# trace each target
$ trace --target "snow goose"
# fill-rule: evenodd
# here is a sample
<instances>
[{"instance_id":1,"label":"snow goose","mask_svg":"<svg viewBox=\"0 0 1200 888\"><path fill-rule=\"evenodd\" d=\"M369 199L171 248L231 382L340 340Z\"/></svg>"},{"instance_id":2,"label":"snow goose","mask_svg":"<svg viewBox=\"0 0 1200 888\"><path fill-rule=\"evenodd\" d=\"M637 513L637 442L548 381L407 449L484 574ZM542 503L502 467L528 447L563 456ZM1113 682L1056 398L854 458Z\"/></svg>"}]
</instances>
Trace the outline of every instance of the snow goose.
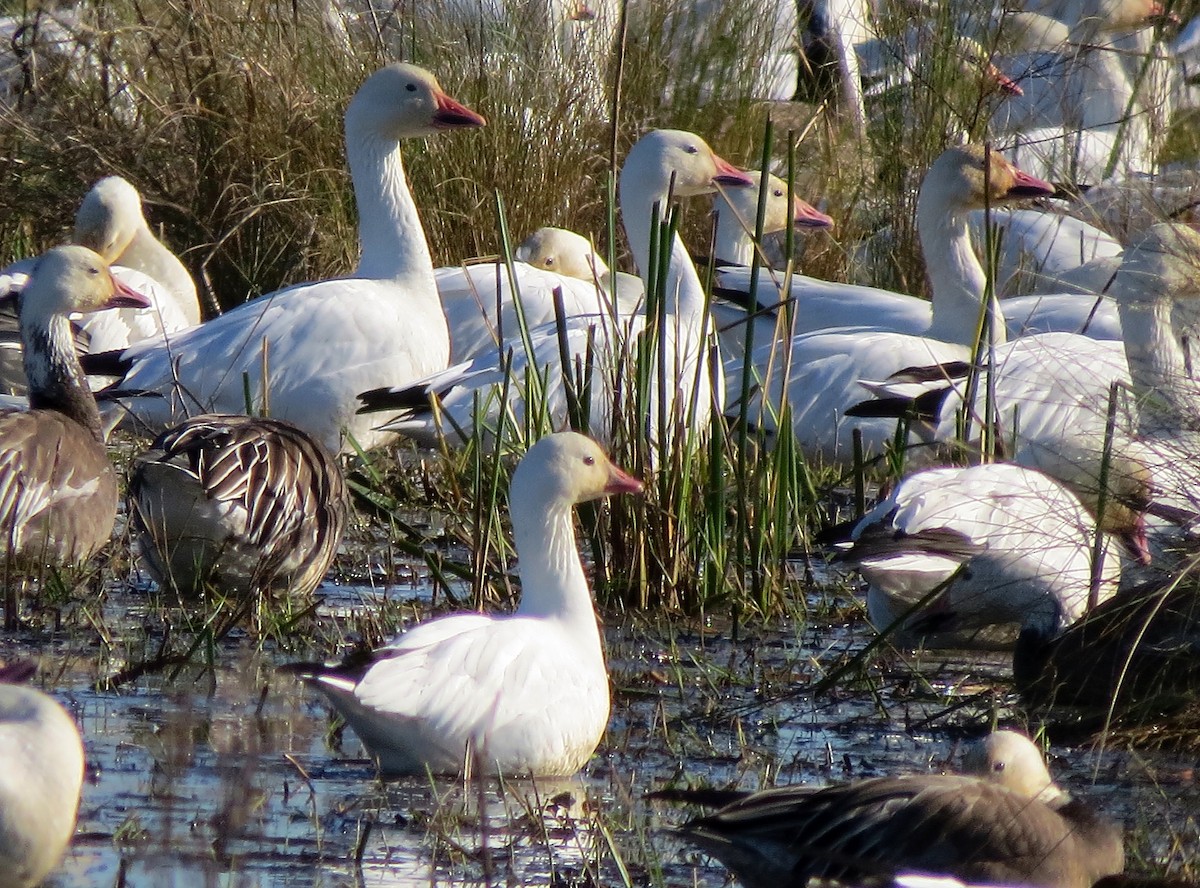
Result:
<instances>
[{"instance_id":1,"label":"snow goose","mask_svg":"<svg viewBox=\"0 0 1200 888\"><path fill-rule=\"evenodd\" d=\"M1103 550L1099 567L1094 566L1095 519L1073 493L1045 474L1010 464L996 463L963 468L935 468L910 475L860 520L852 532L852 543L837 556L856 567L868 583L867 602L871 622L881 631L896 626L901 643L912 643L918 636L925 646L959 646L977 630L1004 624L1035 625L1049 634L1063 629L1084 614L1094 585L1097 601L1115 593L1121 570L1117 553ZM1136 474L1113 469L1110 479L1130 482L1131 490L1113 489L1104 512L1105 530L1123 535L1140 558L1146 550L1142 514L1123 504L1128 501L1144 503L1151 495L1145 469Z\"/></svg>"},{"instance_id":2,"label":"snow goose","mask_svg":"<svg viewBox=\"0 0 1200 888\"><path fill-rule=\"evenodd\" d=\"M1175 507L1196 509L1186 492L1192 484L1178 481L1187 441L1195 442L1200 413L1200 390L1192 377L1172 320L1173 306L1200 297L1200 236L1184 224L1160 223L1126 251L1109 292L1119 307L1124 343L1096 342L1063 333L1024 337L996 348L971 412L979 428L985 396L991 398L991 422L997 426L997 438L1012 450L1015 461L1040 469L1070 484L1079 480L1062 477L1063 470L1080 462L1078 458L1063 459L1062 453L1092 452L1092 465L1103 448L1109 392L1115 382L1133 390L1132 403L1121 411L1118 435L1140 438L1153 481L1155 502L1182 494ZM915 406L919 418L930 421L921 431L929 440L946 441L955 439L965 383L962 364L956 368L909 368L926 381L914 387L900 379L880 385L863 381L882 400L852 408L851 415L899 414Z\"/></svg>"},{"instance_id":3,"label":"snow goose","mask_svg":"<svg viewBox=\"0 0 1200 888\"><path fill-rule=\"evenodd\" d=\"M644 293L640 280L618 274L614 280L584 237L559 229L543 229L531 236L513 255L524 264L514 263L511 270L500 263L484 263L461 267L437 269L436 278L450 333L452 363L458 363L486 353L502 355L507 346L520 343L518 312L512 287L515 283L525 324L532 329L554 321L560 311L565 316L607 314L626 320L639 310ZM759 173L746 173L754 182L755 189L739 187L716 193L718 219L716 239L717 259L749 263L754 247L753 236L756 216ZM787 185L772 175L767 189L767 214L763 229L764 234L781 230L788 225ZM797 227L822 228L830 226L830 218L797 197L792 205ZM554 267L564 257L570 265Z\"/></svg>"},{"instance_id":4,"label":"snow goose","mask_svg":"<svg viewBox=\"0 0 1200 888\"><path fill-rule=\"evenodd\" d=\"M190 325L199 324L201 317L195 282L179 258L156 237L144 216L141 196L133 185L120 176L108 176L97 181L85 196L75 216L73 242L93 249L110 264L134 269L157 281L172 300L171 309L160 305L165 321L174 319L166 313L172 309Z\"/></svg>"},{"instance_id":5,"label":"snow goose","mask_svg":"<svg viewBox=\"0 0 1200 888\"><path fill-rule=\"evenodd\" d=\"M534 231L514 250L514 258L533 267L586 281L603 280L610 272L606 263L596 252L590 240L575 232L557 227L547 226Z\"/></svg>"},{"instance_id":6,"label":"snow goose","mask_svg":"<svg viewBox=\"0 0 1200 888\"><path fill-rule=\"evenodd\" d=\"M84 774L84 751L76 723L61 705L41 691L19 684L33 673L30 664L14 663L0 667L0 758L6 763L4 780L0 781L0 882L11 888L30 888L39 884L59 864L74 833Z\"/></svg>"},{"instance_id":7,"label":"snow goose","mask_svg":"<svg viewBox=\"0 0 1200 888\"><path fill-rule=\"evenodd\" d=\"M0 411L0 531L8 541L9 556L30 563L81 561L89 557L108 540L116 517L117 487L114 471L106 453L98 408L85 382L66 314L126 306L145 307L148 300L116 281L101 258L82 246L55 247L37 260L23 294L20 321L30 409ZM13 625L17 619L18 591L15 583L8 586L5 603L6 624Z\"/></svg>"},{"instance_id":8,"label":"snow goose","mask_svg":"<svg viewBox=\"0 0 1200 888\"><path fill-rule=\"evenodd\" d=\"M1090 888L1100 877L1124 871L1124 855L1121 831L1087 804L1075 800L1053 783L1038 748L1022 734L997 730L964 756L965 775L922 774L876 778L824 788L794 785L748 794L710 815L693 819L679 830L683 836L731 868L746 888L777 888L781 885L804 885L815 877L851 884L891 873L919 871L986 883L1061 888ZM688 800L687 791L665 793L666 797Z\"/></svg>"},{"instance_id":9,"label":"snow goose","mask_svg":"<svg viewBox=\"0 0 1200 888\"><path fill-rule=\"evenodd\" d=\"M77 213L73 241L94 250L108 263L115 278L150 299L151 307L144 309L125 308L76 316L77 343L84 353L104 352L127 347L143 340L161 341L164 335L200 322L200 315L194 282L178 258L153 235L143 215L140 195L126 180L114 176L100 180L86 195ZM0 321L7 325L4 348L0 350L0 387L7 394L24 394L24 373L16 329L17 301L36 259L32 257L16 261L0 272Z\"/></svg>"},{"instance_id":10,"label":"snow goose","mask_svg":"<svg viewBox=\"0 0 1200 888\"><path fill-rule=\"evenodd\" d=\"M862 399L859 378L873 379L876 369L888 368L887 375L910 366L967 360L983 309L986 278L970 241L967 212L982 205L1050 193L1052 187L1019 171L1005 160L976 146L948 149L934 162L921 188L917 209L919 234L927 258L933 295L932 305L917 298L868 288L805 280L804 286L821 286L820 297L812 290L797 297L796 322L803 328L819 317L825 323L870 325L869 329L814 331L788 339L782 349L770 340L757 346L746 370L733 363L725 368L731 387L727 416L740 415L740 405L731 392L740 391L742 372L751 372L754 385L745 415L752 423L774 430L784 397L791 407L793 428L805 451L832 461L849 457L850 431L843 412ZM855 421L869 449L879 453L894 434L895 421ZM785 385L777 368L789 359L792 370ZM998 320L991 328L1001 340L1005 331ZM939 355L936 362L925 361L923 355Z\"/></svg>"},{"instance_id":11,"label":"snow goose","mask_svg":"<svg viewBox=\"0 0 1200 888\"><path fill-rule=\"evenodd\" d=\"M577 433L563 432L543 438L528 451L513 474L509 497L522 600L512 616L460 613L417 626L355 665L317 668L302 664L290 668L324 693L358 735L381 770L388 773L455 773L467 765L488 774L571 775L588 762L606 726L609 714L609 683L596 617L576 544L571 507L610 494L640 492L642 484L613 465L596 443Z\"/></svg>"},{"instance_id":12,"label":"snow goose","mask_svg":"<svg viewBox=\"0 0 1200 888\"><path fill-rule=\"evenodd\" d=\"M1135 75L1127 69L1113 36L1121 32L1144 28L1163 12L1156 0L1104 0L1100 3L1071 1L1065 4L1047 4L1027 12L1049 12L1069 26L1069 36L1057 48L1049 47L1034 69L1047 88L1026 90L1026 98L1007 102L992 116L993 131L1009 135L1006 153L1015 162L1056 180L1094 183L1118 175L1154 170L1153 99L1142 87L1135 91Z\"/></svg>"},{"instance_id":13,"label":"snow goose","mask_svg":"<svg viewBox=\"0 0 1200 888\"><path fill-rule=\"evenodd\" d=\"M128 369L118 387L162 394L162 398L138 398L130 403L135 414L154 428L180 421L197 406L201 412L245 413L247 385L254 409L294 423L335 452L351 449L349 436L368 449L388 438L354 413L356 393L375 386L416 379L446 367L449 359L449 339L434 280L431 257L403 169L400 141L483 124L484 119L447 96L430 73L411 64L392 64L370 75L351 100L345 118L347 152L360 218L361 257L353 276L299 285L255 299L221 316L173 336L165 346L130 348L121 358Z\"/></svg>"},{"instance_id":14,"label":"snow goose","mask_svg":"<svg viewBox=\"0 0 1200 888\"><path fill-rule=\"evenodd\" d=\"M928 336L965 345L973 339L988 278L973 248L967 223L969 211L1020 199L1051 194L1054 187L1021 171L994 153L986 155L981 145L948 148L932 164L923 181L918 197L917 226L932 293L932 300L869 287L830 282L800 275L792 276L788 293L781 294L781 281L761 273L755 300L760 306L774 305L790 298L795 308L795 334L851 326ZM749 303L750 269L727 269L718 278L722 290L736 290L748 295L740 301Z\"/></svg>"},{"instance_id":15,"label":"snow goose","mask_svg":"<svg viewBox=\"0 0 1200 888\"><path fill-rule=\"evenodd\" d=\"M346 488L339 466L326 449L294 425L280 420L232 415L201 415L165 432L137 459L129 483L129 511L134 540L149 571L159 585L188 595L214 588L221 593L239 596L277 594L302 600L312 592L325 575L340 542L347 512Z\"/></svg>"},{"instance_id":16,"label":"snow goose","mask_svg":"<svg viewBox=\"0 0 1200 888\"><path fill-rule=\"evenodd\" d=\"M586 404L591 432L603 440L609 436L616 399L630 396L629 383L613 375L628 367L637 346L630 345L645 328L644 313L617 324L608 313L571 316L562 328L552 323L530 331L531 359L524 347L514 351L510 362L506 355L488 354L415 384L362 392L363 411L401 410L401 414L383 427L431 445L448 438L457 443L478 429L495 434L507 425L520 430L542 421L556 429L566 424L569 404L564 381L564 342L572 379L589 360L593 376L583 382L591 397ZM678 236L673 237L668 268L665 274L663 326L648 391L649 436L659 449L679 426L706 430L716 396L724 394L719 382L714 390L705 335L708 326L704 292L691 259ZM665 206L670 194L684 197L713 192L718 185L749 187L750 178L717 156L699 136L681 131L655 130L642 137L630 150L619 179L622 220L639 270L649 269L654 206ZM525 401L535 373L544 387L535 411L526 412ZM498 403L505 392L508 404Z\"/></svg>"}]
</instances>

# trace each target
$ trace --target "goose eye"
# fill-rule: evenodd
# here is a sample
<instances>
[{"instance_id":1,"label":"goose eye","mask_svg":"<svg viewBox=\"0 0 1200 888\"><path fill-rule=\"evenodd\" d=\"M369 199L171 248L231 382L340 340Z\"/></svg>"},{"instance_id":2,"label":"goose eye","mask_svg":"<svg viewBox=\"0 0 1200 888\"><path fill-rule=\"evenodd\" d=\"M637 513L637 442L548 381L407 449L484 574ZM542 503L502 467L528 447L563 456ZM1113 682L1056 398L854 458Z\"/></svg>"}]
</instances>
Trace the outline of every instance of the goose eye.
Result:
<instances>
[{"instance_id":1,"label":"goose eye","mask_svg":"<svg viewBox=\"0 0 1200 888\"><path fill-rule=\"evenodd\" d=\"M773 191L773 196L778 197L784 197L784 192L778 188Z\"/></svg>"},{"instance_id":2,"label":"goose eye","mask_svg":"<svg viewBox=\"0 0 1200 888\"><path fill-rule=\"evenodd\" d=\"M1001 772L1005 770L1005 762L997 762L993 764L993 770L996 772Z\"/></svg>"},{"instance_id":3,"label":"goose eye","mask_svg":"<svg viewBox=\"0 0 1200 888\"><path fill-rule=\"evenodd\" d=\"M554 257L547 257L545 260L545 265L548 267L552 267L555 261Z\"/></svg>"},{"instance_id":4,"label":"goose eye","mask_svg":"<svg viewBox=\"0 0 1200 888\"><path fill-rule=\"evenodd\" d=\"M695 155L699 153L699 149L694 145L688 145L685 150L689 154Z\"/></svg>"},{"instance_id":5,"label":"goose eye","mask_svg":"<svg viewBox=\"0 0 1200 888\"><path fill-rule=\"evenodd\" d=\"M590 456L586 456L583 460L584 464L592 467L595 463L594 457Z\"/></svg>"},{"instance_id":6,"label":"goose eye","mask_svg":"<svg viewBox=\"0 0 1200 888\"><path fill-rule=\"evenodd\" d=\"M99 273L99 268L92 266L87 267L87 274L91 276L97 276Z\"/></svg>"},{"instance_id":7,"label":"goose eye","mask_svg":"<svg viewBox=\"0 0 1200 888\"><path fill-rule=\"evenodd\" d=\"M418 91L416 85L410 82L410 83L406 84L406 90L410 92Z\"/></svg>"}]
</instances>

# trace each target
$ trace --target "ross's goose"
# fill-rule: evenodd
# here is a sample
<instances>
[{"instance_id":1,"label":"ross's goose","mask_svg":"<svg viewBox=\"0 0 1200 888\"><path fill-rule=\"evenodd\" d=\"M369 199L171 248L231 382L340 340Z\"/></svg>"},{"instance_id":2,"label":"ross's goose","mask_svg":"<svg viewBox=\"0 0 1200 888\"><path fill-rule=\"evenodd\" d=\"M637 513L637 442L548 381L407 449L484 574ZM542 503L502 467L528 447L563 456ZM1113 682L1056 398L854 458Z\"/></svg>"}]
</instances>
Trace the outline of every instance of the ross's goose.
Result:
<instances>
[{"instance_id":1,"label":"ross's goose","mask_svg":"<svg viewBox=\"0 0 1200 888\"><path fill-rule=\"evenodd\" d=\"M355 394L373 386L415 379L446 367L450 356L446 323L437 295L429 250L405 176L400 149L401 140L483 125L484 119L447 96L430 73L411 64L391 64L370 76L351 100L345 116L347 153L360 217L361 258L352 276L299 285L253 300L221 316L172 336L166 346L132 347L121 357L127 368L118 388L160 393L162 398L134 398L130 408L149 425L160 428L183 419L190 412L246 412L247 389L254 409L294 423L335 452L352 449L349 436L368 449L388 439L355 413Z\"/></svg>"},{"instance_id":2,"label":"ross's goose","mask_svg":"<svg viewBox=\"0 0 1200 888\"><path fill-rule=\"evenodd\" d=\"M986 883L1059 888L1090 888L1100 877L1124 871L1124 855L1121 831L1087 803L1075 800L1053 783L1038 748L1024 736L1008 730L991 733L963 758L968 775L923 774L876 778L825 788L806 786L781 787L745 795L710 815L694 819L680 829L683 836L730 867L747 888L778 888L782 885L803 885L817 877L855 885L883 874L912 871ZM664 793L667 797L688 800L687 791Z\"/></svg>"},{"instance_id":3,"label":"ross's goose","mask_svg":"<svg viewBox=\"0 0 1200 888\"><path fill-rule=\"evenodd\" d=\"M18 562L77 561L88 558L109 539L116 516L118 482L106 452L99 413L80 366L66 314L127 306L146 307L147 300L115 280L100 256L81 246L54 247L36 261L22 299L20 324L29 394L29 410L0 410L0 530L7 541L8 557ZM6 625L13 626L17 618L19 583L8 583L5 598Z\"/></svg>"},{"instance_id":4,"label":"ross's goose","mask_svg":"<svg viewBox=\"0 0 1200 888\"><path fill-rule=\"evenodd\" d=\"M1100 601L1115 593L1121 572L1118 553L1103 547L1095 564L1096 520L1073 493L1043 473L1000 462L965 468L935 468L909 475L855 525L851 543L837 556L856 567L868 583L867 602L870 620L881 632L895 625L903 644L919 638L925 646L958 646L978 630L1003 624L1029 626L1054 634L1083 615L1092 594ZM1110 477L1131 483L1133 490L1113 489L1104 511L1105 529L1122 535L1140 558L1146 550L1142 514L1123 502L1145 502L1150 494L1147 476L1114 471Z\"/></svg>"},{"instance_id":5,"label":"ross's goose","mask_svg":"<svg viewBox=\"0 0 1200 888\"><path fill-rule=\"evenodd\" d=\"M0 667L0 759L5 762L4 778L0 782L0 883L11 888L30 888L41 883L61 860L74 833L84 774L84 752L77 724L62 706L43 692L18 684L33 673L28 664L14 663Z\"/></svg>"},{"instance_id":6,"label":"ross's goose","mask_svg":"<svg viewBox=\"0 0 1200 888\"><path fill-rule=\"evenodd\" d=\"M506 355L487 354L416 384L363 392L365 411L401 410L400 416L383 426L430 445L446 438L456 442L479 428L494 434L505 425L520 430L541 423L558 429L567 423L569 402L564 384L563 354L565 349L573 379L590 358L592 375L582 382L591 431L603 440L609 436L615 410L623 410L630 398L632 388L623 375L636 351L634 340L645 328L644 313L616 324L608 313L569 317L561 329L553 323L531 330L532 361L519 338L513 336L511 367ZM715 390L706 333L709 329L703 290L691 259L678 236L671 240L669 267L658 272L665 279L663 324L643 404L650 440L660 445L672 438L677 428L707 429L715 396L724 392L718 379ZM749 187L749 177L720 158L699 136L681 131L655 130L642 137L630 150L620 176L621 213L639 271L651 269L652 216L655 206L664 206L670 194L684 197L713 192L718 185ZM528 416L525 406L535 373L543 390Z\"/></svg>"},{"instance_id":7,"label":"ross's goose","mask_svg":"<svg viewBox=\"0 0 1200 888\"><path fill-rule=\"evenodd\" d=\"M279 420L232 415L201 415L165 432L136 460L129 482L129 514L134 541L157 584L187 595L214 589L222 595L306 598L323 578L340 543L348 509L346 488L338 463L321 444L290 423Z\"/></svg>"},{"instance_id":8,"label":"ross's goose","mask_svg":"<svg viewBox=\"0 0 1200 888\"><path fill-rule=\"evenodd\" d=\"M748 421L774 431L778 423L778 409L785 399L791 409L792 427L806 452L834 461L850 455L851 432L843 412L862 399L857 380L877 378L874 374L886 368L886 376L909 366L967 360L983 312L986 278L970 241L966 213L978 206L1048 193L1051 187L977 147L947 149L937 160L925 178L918 201L918 228L927 258L933 293L932 305L914 297L866 288L820 282L823 296L800 294L796 306L797 324L806 330L816 317L829 322L865 325L867 329L814 331L785 340L780 347L770 340L757 346L745 370L733 363L725 368L731 388L726 415L740 416L740 405L732 393L740 391L742 372L752 373L751 402L745 406ZM868 449L878 453L894 435L894 421L856 420ZM785 385L780 368L790 362L791 371ZM1003 338L1003 326L996 324L992 334ZM938 355L935 361L924 360L927 355Z\"/></svg>"},{"instance_id":9,"label":"ross's goose","mask_svg":"<svg viewBox=\"0 0 1200 888\"><path fill-rule=\"evenodd\" d=\"M616 467L592 440L567 431L543 438L529 450L513 474L509 496L522 599L513 615L457 614L419 625L373 653L367 661L341 667L292 666L309 683L322 690L360 738L382 771L390 773L455 773L466 765L477 773L571 775L589 760L606 726L609 714L609 683L596 616L577 549L571 508L577 503L612 494L640 492L642 484Z\"/></svg>"}]
</instances>

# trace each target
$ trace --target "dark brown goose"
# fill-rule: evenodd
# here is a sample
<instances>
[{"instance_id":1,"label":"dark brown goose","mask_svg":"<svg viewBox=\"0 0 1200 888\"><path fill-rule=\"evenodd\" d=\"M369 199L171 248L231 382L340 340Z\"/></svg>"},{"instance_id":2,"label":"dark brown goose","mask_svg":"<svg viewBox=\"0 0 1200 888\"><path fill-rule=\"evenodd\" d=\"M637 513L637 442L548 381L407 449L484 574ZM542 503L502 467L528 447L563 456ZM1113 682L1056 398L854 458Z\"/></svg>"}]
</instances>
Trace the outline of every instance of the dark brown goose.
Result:
<instances>
[{"instance_id":1,"label":"dark brown goose","mask_svg":"<svg viewBox=\"0 0 1200 888\"><path fill-rule=\"evenodd\" d=\"M20 313L20 329L29 394L29 410L0 410L0 530L7 540L7 556L26 565L47 562L72 562L86 559L109 539L115 519L118 493L114 471L105 451L100 416L76 355L67 313L119 307L146 307L148 300L115 280L101 257L86 248L66 245L50 250L36 262L25 288ZM8 584L5 597L5 620L8 627L17 623L17 584Z\"/></svg>"},{"instance_id":2,"label":"dark brown goose","mask_svg":"<svg viewBox=\"0 0 1200 888\"><path fill-rule=\"evenodd\" d=\"M1115 722L1131 724L1145 723L1197 699L1200 694L1200 582L1189 572L1170 580L1150 582L1120 593L1053 638L1030 628L1023 629L1014 652L1014 679L1027 702L1101 707L1107 720L1111 707Z\"/></svg>"},{"instance_id":3,"label":"dark brown goose","mask_svg":"<svg viewBox=\"0 0 1200 888\"><path fill-rule=\"evenodd\" d=\"M750 794L681 827L682 835L729 867L747 888L800 888L816 877L855 884L906 872L921 872L983 882L1054 888L1089 888L1101 877L1123 871L1124 857L1120 831L1081 802L1073 801L1052 782L1038 749L1026 738L1011 731L990 734L966 758L967 769L981 776L927 775L872 779L828 788L788 787ZM688 799L688 792L671 793L669 797Z\"/></svg>"},{"instance_id":4,"label":"dark brown goose","mask_svg":"<svg viewBox=\"0 0 1200 888\"><path fill-rule=\"evenodd\" d=\"M229 594L284 593L298 597L308 596L325 574L341 540L347 511L345 482L332 455L309 435L284 420L212 414L197 416L163 433L137 462L129 484L130 512L134 535L149 571L161 586L192 594L210 587Z\"/></svg>"}]
</instances>

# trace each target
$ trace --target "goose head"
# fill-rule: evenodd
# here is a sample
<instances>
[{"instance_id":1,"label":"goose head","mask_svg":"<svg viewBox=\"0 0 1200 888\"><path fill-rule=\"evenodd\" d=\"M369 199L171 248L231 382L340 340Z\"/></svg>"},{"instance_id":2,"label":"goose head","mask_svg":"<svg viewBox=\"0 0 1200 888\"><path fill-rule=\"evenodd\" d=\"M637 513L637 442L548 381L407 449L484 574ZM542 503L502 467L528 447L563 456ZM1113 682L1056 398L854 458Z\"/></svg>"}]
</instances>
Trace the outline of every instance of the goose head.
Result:
<instances>
[{"instance_id":1,"label":"goose head","mask_svg":"<svg viewBox=\"0 0 1200 888\"><path fill-rule=\"evenodd\" d=\"M552 506L564 507L618 493L636 493L642 491L642 483L613 464L600 446L588 437L574 432L561 432L541 438L525 455L512 476L511 501L545 512Z\"/></svg>"},{"instance_id":2,"label":"goose head","mask_svg":"<svg viewBox=\"0 0 1200 888\"><path fill-rule=\"evenodd\" d=\"M563 275L589 281L604 277L609 271L607 264L597 255L588 239L572 231L554 227L543 227L529 235L515 251L515 258L532 266Z\"/></svg>"},{"instance_id":3,"label":"goose head","mask_svg":"<svg viewBox=\"0 0 1200 888\"><path fill-rule=\"evenodd\" d=\"M22 322L77 312L89 312L121 307L144 308L152 305L147 298L114 278L108 266L97 253L85 247L71 245L52 248L38 259L32 270L24 291L21 310Z\"/></svg>"},{"instance_id":4,"label":"goose head","mask_svg":"<svg viewBox=\"0 0 1200 888\"><path fill-rule=\"evenodd\" d=\"M1027 737L1013 731L994 731L970 749L964 756L964 770L977 775L988 781L1005 787L1024 798L1050 803L1063 798L1066 794L1053 783L1040 751Z\"/></svg>"},{"instance_id":5,"label":"goose head","mask_svg":"<svg viewBox=\"0 0 1200 888\"><path fill-rule=\"evenodd\" d=\"M948 148L936 159L926 175L920 191L919 205L938 204L945 213L959 213L1018 200L1054 194L1055 189L1050 183L1026 173L996 152L987 150L984 146L971 144L965 146Z\"/></svg>"},{"instance_id":6,"label":"goose head","mask_svg":"<svg viewBox=\"0 0 1200 888\"><path fill-rule=\"evenodd\" d=\"M355 130L372 131L379 137L393 140L432 135L443 130L484 126L486 121L483 117L448 96L431 73L417 65L396 63L378 70L363 83L349 104L346 114L347 132Z\"/></svg>"},{"instance_id":7,"label":"goose head","mask_svg":"<svg viewBox=\"0 0 1200 888\"><path fill-rule=\"evenodd\" d=\"M750 231L754 231L757 218L762 173L758 171L747 171L746 175L752 180L753 187L746 188L740 187L719 191L714 199L714 209L721 215L732 211L737 219ZM784 230L788 226L789 216L788 187L786 182L769 172L767 178L765 211L762 232L766 234ZM834 224L831 217L817 210L798 196L794 196L790 215L795 228L803 230L829 229Z\"/></svg>"},{"instance_id":8,"label":"goose head","mask_svg":"<svg viewBox=\"0 0 1200 888\"><path fill-rule=\"evenodd\" d=\"M1094 520L1099 516L1100 529L1118 539L1133 559L1148 565L1150 556L1146 527L1146 515L1154 496L1153 470L1154 456L1135 440L1123 439L1114 442L1105 467L1102 451L1092 442L1058 442L1052 447L1040 446L1030 447L1023 453L1022 462L1043 472L1058 481L1075 495ZM1105 478L1103 505L1100 494L1102 470Z\"/></svg>"},{"instance_id":9,"label":"goose head","mask_svg":"<svg viewBox=\"0 0 1200 888\"><path fill-rule=\"evenodd\" d=\"M653 130L641 138L628 152L621 174L621 194L638 193L653 200L659 200L670 192L679 198L713 193L721 186L749 188L755 182L749 175L718 156L703 139L692 133L676 130Z\"/></svg>"},{"instance_id":10,"label":"goose head","mask_svg":"<svg viewBox=\"0 0 1200 888\"><path fill-rule=\"evenodd\" d=\"M121 176L109 176L98 180L85 196L76 214L73 238L74 243L90 248L100 255L106 262L113 262L124 252L139 231L148 228L143 212L141 197L135 187Z\"/></svg>"}]
</instances>

